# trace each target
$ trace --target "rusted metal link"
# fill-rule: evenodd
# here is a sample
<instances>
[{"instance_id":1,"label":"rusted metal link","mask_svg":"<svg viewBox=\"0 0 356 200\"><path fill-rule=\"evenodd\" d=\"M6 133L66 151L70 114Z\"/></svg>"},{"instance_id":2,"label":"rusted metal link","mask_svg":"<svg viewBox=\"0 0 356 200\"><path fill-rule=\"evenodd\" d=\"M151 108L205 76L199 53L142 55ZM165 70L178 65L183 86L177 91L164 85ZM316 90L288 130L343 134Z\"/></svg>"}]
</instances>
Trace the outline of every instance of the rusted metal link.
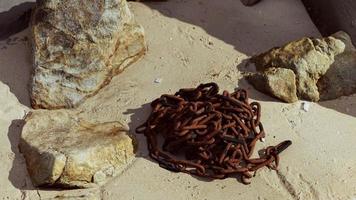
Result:
<instances>
[{"instance_id":1,"label":"rusted metal link","mask_svg":"<svg viewBox=\"0 0 356 200\"><path fill-rule=\"evenodd\" d=\"M241 179L242 183L249 184L252 177L251 173L255 173L259 169L266 166L272 169L277 169L279 162L279 154L291 145L291 141L285 141L275 146L270 146L266 148L265 155L259 158L251 158L257 141L265 137L264 129L260 121L261 117L261 107L259 103L255 102L249 103L247 90L239 89L230 94L228 91L224 91L222 95L218 94L219 90L217 83L200 84L197 88L180 89L175 95L163 95L151 103L152 111L146 122L136 129L136 133L142 133L146 136L149 154L152 158L158 162L160 166L171 171L187 173L198 176L222 179L232 175L238 175ZM160 136L163 140L159 139Z\"/></svg>"}]
</instances>

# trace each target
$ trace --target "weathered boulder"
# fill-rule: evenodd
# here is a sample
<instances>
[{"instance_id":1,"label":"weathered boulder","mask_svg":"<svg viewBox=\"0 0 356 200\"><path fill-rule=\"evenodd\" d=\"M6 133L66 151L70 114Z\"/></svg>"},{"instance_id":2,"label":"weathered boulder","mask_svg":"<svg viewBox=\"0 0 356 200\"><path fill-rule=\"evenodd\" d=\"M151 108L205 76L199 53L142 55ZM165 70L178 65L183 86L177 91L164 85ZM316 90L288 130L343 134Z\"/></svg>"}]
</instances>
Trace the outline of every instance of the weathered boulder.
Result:
<instances>
[{"instance_id":1,"label":"weathered boulder","mask_svg":"<svg viewBox=\"0 0 356 200\"><path fill-rule=\"evenodd\" d=\"M89 187L103 184L110 178L121 172L131 161L134 156L135 144L133 138L129 136L127 130L118 122L92 123L78 117L73 111L60 109L52 111L44 110L39 110L31 112L26 118L26 123L23 129L19 146L20 151L24 156L29 174L34 185L39 186L82 187Z\"/></svg>"},{"instance_id":2,"label":"weathered boulder","mask_svg":"<svg viewBox=\"0 0 356 200\"><path fill-rule=\"evenodd\" d=\"M338 32L332 35L332 36L339 39L343 41L346 46L345 51L341 54L340 54L335 57L335 61L330 67L323 77L321 77L317 84L319 89L320 95L321 100L328 100L337 98L341 96L347 96L356 93L356 49L353 45L350 37L344 32Z\"/></svg>"},{"instance_id":3,"label":"weathered boulder","mask_svg":"<svg viewBox=\"0 0 356 200\"><path fill-rule=\"evenodd\" d=\"M262 73L258 72L252 75L247 77L248 81L256 88L265 93L268 93L286 102L294 102L298 101L296 86L296 77L293 71L289 69L283 68L269 68Z\"/></svg>"},{"instance_id":4,"label":"weathered boulder","mask_svg":"<svg viewBox=\"0 0 356 200\"><path fill-rule=\"evenodd\" d=\"M64 0L60 1L56 0L38 0L36 7L31 19L34 66L34 71L31 95L32 106L35 108L44 108L48 109L67 108L75 107L84 100L89 97L96 94L100 89L109 83L112 77L123 71L125 68L145 54L146 47L143 28L136 24L125 0L88 0L78 1Z\"/></svg>"},{"instance_id":5,"label":"weathered boulder","mask_svg":"<svg viewBox=\"0 0 356 200\"><path fill-rule=\"evenodd\" d=\"M280 48L274 48L262 54L252 57L251 60L255 65L258 72L260 72L250 76L255 76L257 77L248 79L255 81L261 76L260 73L267 73L266 76L270 76L269 68L283 68L292 70L295 73L297 96L301 99L313 101L319 101L320 97L317 85L318 80L326 73L330 66L334 61L335 57L344 51L345 45L342 41L331 36L322 39L308 38L304 38L300 40L292 42ZM279 98L289 96L294 96L294 94L286 95L289 91L289 87L274 87L268 92ZM288 77L274 77L284 84L287 79L293 80L288 72ZM295 98L280 98L283 100L289 102L295 101ZM265 84L255 85L256 89L263 91L265 89L258 87ZM267 80L269 79L264 79L266 84L268 85ZM278 80L274 80L275 84ZM288 89L286 91L282 89Z\"/></svg>"}]
</instances>

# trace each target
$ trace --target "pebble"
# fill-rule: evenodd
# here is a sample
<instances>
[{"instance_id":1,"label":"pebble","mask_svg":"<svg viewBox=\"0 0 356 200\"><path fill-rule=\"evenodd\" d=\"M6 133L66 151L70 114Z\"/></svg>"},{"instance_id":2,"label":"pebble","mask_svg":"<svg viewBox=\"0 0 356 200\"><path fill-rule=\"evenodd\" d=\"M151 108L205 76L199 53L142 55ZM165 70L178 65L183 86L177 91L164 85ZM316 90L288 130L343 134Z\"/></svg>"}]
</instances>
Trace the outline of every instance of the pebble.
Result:
<instances>
[{"instance_id":1,"label":"pebble","mask_svg":"<svg viewBox=\"0 0 356 200\"><path fill-rule=\"evenodd\" d=\"M307 112L309 111L310 107L310 103L308 102L303 102L302 105L302 109Z\"/></svg>"},{"instance_id":2,"label":"pebble","mask_svg":"<svg viewBox=\"0 0 356 200\"><path fill-rule=\"evenodd\" d=\"M155 78L154 83L161 83L162 81L162 79L160 78Z\"/></svg>"}]
</instances>

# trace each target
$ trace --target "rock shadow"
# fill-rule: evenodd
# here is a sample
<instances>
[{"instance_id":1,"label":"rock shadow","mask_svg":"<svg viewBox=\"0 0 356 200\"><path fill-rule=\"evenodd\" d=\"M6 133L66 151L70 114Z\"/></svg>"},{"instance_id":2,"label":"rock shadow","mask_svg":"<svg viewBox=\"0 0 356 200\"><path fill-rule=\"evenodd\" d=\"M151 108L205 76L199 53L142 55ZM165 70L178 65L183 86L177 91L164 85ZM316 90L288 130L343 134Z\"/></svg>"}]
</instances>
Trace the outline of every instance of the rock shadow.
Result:
<instances>
[{"instance_id":1,"label":"rock shadow","mask_svg":"<svg viewBox=\"0 0 356 200\"><path fill-rule=\"evenodd\" d=\"M151 111L151 107L149 103L145 104L144 103L141 107L134 109L129 109L122 114L131 114L129 125L128 123L129 129L131 134L134 135L138 142L138 145L136 155L138 157L142 157L152 161L148 154L146 138L143 134L137 134L135 130L139 126L143 124L149 116Z\"/></svg>"},{"instance_id":2,"label":"rock shadow","mask_svg":"<svg viewBox=\"0 0 356 200\"><path fill-rule=\"evenodd\" d=\"M321 33L325 36L327 36L336 32L342 30L346 32L350 35L352 39L354 44L356 44L356 26L355 22L356 14L355 10L356 8L356 1L352 0L345 0L341 1L333 0L302 0L302 1L306 8L313 21L316 25Z\"/></svg>"},{"instance_id":3,"label":"rock shadow","mask_svg":"<svg viewBox=\"0 0 356 200\"><path fill-rule=\"evenodd\" d=\"M343 96L333 100L324 101L318 102L318 104L326 108L335 110L335 111L348 115L355 117L356 117L356 94L352 94L354 95L347 96Z\"/></svg>"},{"instance_id":4,"label":"rock shadow","mask_svg":"<svg viewBox=\"0 0 356 200\"><path fill-rule=\"evenodd\" d=\"M11 8L10 10L0 13L0 41L5 40L12 35L21 31L27 28L30 20L31 10L35 6L35 2L25 2Z\"/></svg>"},{"instance_id":5,"label":"rock shadow","mask_svg":"<svg viewBox=\"0 0 356 200\"><path fill-rule=\"evenodd\" d=\"M238 84L239 88L247 90L249 96L250 102L254 100L258 101L271 102L281 103L285 103L285 102L278 100L280 99L274 98L274 97L267 94L261 92L255 89L246 79L247 78L242 78L238 80Z\"/></svg>"},{"instance_id":6,"label":"rock shadow","mask_svg":"<svg viewBox=\"0 0 356 200\"><path fill-rule=\"evenodd\" d=\"M9 128L8 133L8 137L11 144L11 149L15 156L8 178L12 185L18 189L23 190L35 190L35 187L33 186L27 171L26 166L25 160L23 156L20 152L18 147L23 127L25 123L25 121L24 120L20 120L16 119L18 120L13 120Z\"/></svg>"},{"instance_id":7,"label":"rock shadow","mask_svg":"<svg viewBox=\"0 0 356 200\"><path fill-rule=\"evenodd\" d=\"M0 81L9 86L11 92L16 96L20 103L28 107L31 107L30 99L30 95L29 88L32 71L32 61L30 53L30 48L28 42L28 38L26 34L22 34L18 36L13 36L7 39L6 44L1 44L0 42ZM6 48L2 50L1 48Z\"/></svg>"},{"instance_id":8,"label":"rock shadow","mask_svg":"<svg viewBox=\"0 0 356 200\"><path fill-rule=\"evenodd\" d=\"M259 52L267 50L273 47L278 46L293 40L299 39L306 36L319 36L319 32L315 27L309 17L302 3L294 0L278 1L263 1L252 7L246 7L238 0L171 0L162 2L145 2L145 5L157 11L170 18L175 18L181 21L200 27L205 30L208 34L234 46L236 50L249 55L253 55Z\"/></svg>"},{"instance_id":9,"label":"rock shadow","mask_svg":"<svg viewBox=\"0 0 356 200\"><path fill-rule=\"evenodd\" d=\"M250 99L251 99L259 101L274 102L276 102L285 103L272 96L269 95L261 92L257 90L247 81L245 77L249 74L248 73L254 72L256 71L254 65L250 63L249 59L244 59L237 67L237 68L241 73L244 76L238 80L238 86L239 88L247 90Z\"/></svg>"},{"instance_id":10,"label":"rock shadow","mask_svg":"<svg viewBox=\"0 0 356 200\"><path fill-rule=\"evenodd\" d=\"M22 31L28 27L31 11L35 4L34 2L25 2L11 8L10 10L0 13L0 81L6 84L10 87L10 91L14 94L23 105L30 107L29 85L32 68L32 63L30 55L30 49L28 41L29 39L27 34L23 34L13 35L21 31Z\"/></svg>"}]
</instances>

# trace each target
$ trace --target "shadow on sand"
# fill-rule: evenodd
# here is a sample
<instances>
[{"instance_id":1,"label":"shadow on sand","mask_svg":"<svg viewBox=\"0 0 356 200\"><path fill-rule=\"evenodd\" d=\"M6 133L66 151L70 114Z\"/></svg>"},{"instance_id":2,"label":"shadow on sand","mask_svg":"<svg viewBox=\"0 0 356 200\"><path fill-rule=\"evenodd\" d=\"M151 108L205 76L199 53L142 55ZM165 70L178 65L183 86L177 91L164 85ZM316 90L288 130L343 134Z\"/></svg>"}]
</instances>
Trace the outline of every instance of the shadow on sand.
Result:
<instances>
[{"instance_id":1,"label":"shadow on sand","mask_svg":"<svg viewBox=\"0 0 356 200\"><path fill-rule=\"evenodd\" d=\"M16 96L20 103L28 107L31 107L30 98L29 87L32 70L32 63L30 55L30 47L29 47L27 34L22 34L20 35L10 37L5 44L0 43L0 81L9 86L11 92Z\"/></svg>"},{"instance_id":2,"label":"shadow on sand","mask_svg":"<svg viewBox=\"0 0 356 200\"><path fill-rule=\"evenodd\" d=\"M35 6L35 2L26 2L15 6L10 9L10 10L0 13L0 41L5 40L12 35L21 31L27 28L29 23L31 13L31 9Z\"/></svg>"},{"instance_id":3,"label":"shadow on sand","mask_svg":"<svg viewBox=\"0 0 356 200\"><path fill-rule=\"evenodd\" d=\"M11 149L14 154L15 154L15 158L14 158L11 170L10 170L8 178L14 187L21 190L33 190L35 189L33 185L32 184L27 172L25 161L22 155L19 151L18 144L19 144L22 131L25 121L23 120L13 120L8 130L8 137L11 144Z\"/></svg>"},{"instance_id":4,"label":"shadow on sand","mask_svg":"<svg viewBox=\"0 0 356 200\"><path fill-rule=\"evenodd\" d=\"M28 27L31 11L35 4L34 2L25 2L11 8L10 10L0 13L0 81L8 85L11 91L23 105L30 107L30 99L28 86L32 69L30 54L30 48L28 42L28 38L27 34L21 34L21 36L12 36L12 35L24 30Z\"/></svg>"},{"instance_id":5,"label":"shadow on sand","mask_svg":"<svg viewBox=\"0 0 356 200\"><path fill-rule=\"evenodd\" d=\"M316 28L314 27L305 10L302 3L294 0L276 1L263 1L252 7L246 7L238 0L171 0L163 2L148 2L144 4L170 18L175 18L183 22L198 26L205 30L208 34L234 46L236 50L247 55L252 55L269 49L275 46L281 45L289 41L297 39L306 36L318 36L319 34Z\"/></svg>"},{"instance_id":6,"label":"shadow on sand","mask_svg":"<svg viewBox=\"0 0 356 200\"><path fill-rule=\"evenodd\" d=\"M234 46L236 50L250 56L263 52L273 47L282 45L288 42L307 36L321 36L317 29L313 24L308 14L301 1L288 0L284 1L263 1L252 7L246 7L238 0L223 0L219 1L213 0L171 0L160 2L146 2L145 5L153 9L158 11L167 17L174 18L187 23L198 26L205 30L208 34ZM356 95L347 97L343 97L334 100L319 102L321 106L338 111L338 112L356 117ZM237 85L248 90L251 98L261 101L267 101L280 102L279 100L256 90L242 78ZM246 65L246 61L238 66L239 71Z\"/></svg>"}]
</instances>

